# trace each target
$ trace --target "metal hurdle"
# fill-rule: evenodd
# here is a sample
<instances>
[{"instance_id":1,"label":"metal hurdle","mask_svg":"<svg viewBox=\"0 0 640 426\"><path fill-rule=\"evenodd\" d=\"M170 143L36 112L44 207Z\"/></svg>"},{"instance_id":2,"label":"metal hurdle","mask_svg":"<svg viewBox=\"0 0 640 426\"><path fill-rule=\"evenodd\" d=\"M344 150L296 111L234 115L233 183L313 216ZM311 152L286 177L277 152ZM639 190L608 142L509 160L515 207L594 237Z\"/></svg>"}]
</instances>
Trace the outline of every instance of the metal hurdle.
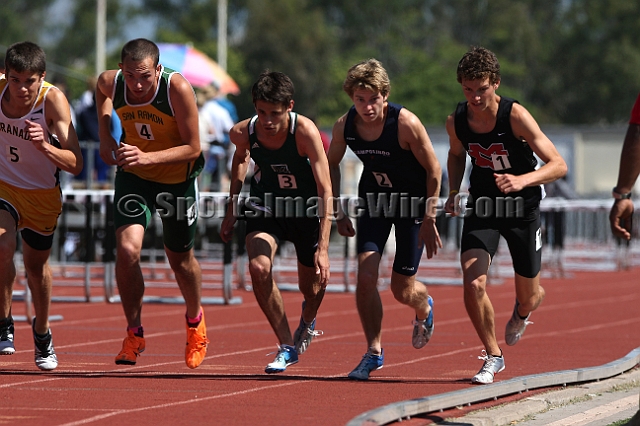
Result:
<instances>
[{"instance_id":1,"label":"metal hurdle","mask_svg":"<svg viewBox=\"0 0 640 426\"><path fill-rule=\"evenodd\" d=\"M223 267L222 297L201 297L201 304L206 305L233 305L242 303L242 297L237 296L233 296L231 273L232 267L231 248L231 244L224 244ZM150 265L154 274L160 268L170 269L163 250L157 250L153 248L149 249L150 257ZM145 294L142 302L149 303L178 304L184 304L184 299L181 295L175 296L162 296ZM105 282L104 287L105 293L105 297L108 303L116 303L120 302L120 296L115 294L114 287L114 272L105 273ZM150 231L155 231L157 237L161 234L160 218L156 215L153 220ZM114 267L115 255L105 266L105 270L113 271ZM161 252L165 259L164 266L160 266L157 262L157 252ZM221 197L225 195L220 193L201 193L202 197ZM109 194L110 204L107 210L112 216L113 208L113 196ZM115 230L113 227L113 217L108 228L107 234L115 234ZM109 247L107 251L112 253L115 246L115 241L113 241L113 247ZM206 219L200 219L201 224ZM147 287L152 287L152 285L147 285Z\"/></svg>"},{"instance_id":2,"label":"metal hurdle","mask_svg":"<svg viewBox=\"0 0 640 426\"><path fill-rule=\"evenodd\" d=\"M115 289L115 232L113 228L113 190L63 190L63 210L54 239L51 265L67 277L82 283L83 294L76 296L53 296L52 302L99 302L115 303L120 301ZM543 252L543 262L547 259L559 260L565 270L600 270L623 269L639 264L635 242L619 242L610 233L608 222L609 200L570 200L547 198L541 202L541 212L562 211L567 216L564 224L565 246L558 250ZM208 239L202 252L211 253L209 247L219 250L223 263L222 271L218 266L211 270L222 275L222 297L203 297L202 304L240 304L243 298L232 295L235 289L250 290L250 283L246 282L246 255L244 245L244 222L240 220L237 224L235 243L225 244ZM459 238L462 220L445 216L442 220L448 222L447 238L448 243L443 251L447 256L424 261L418 280L429 285L436 284L461 285L461 276L450 272L459 270L459 259L452 254L459 247L455 243ZM354 274L355 266L353 240L345 237L341 246L336 246L334 237L331 252L334 277L341 272L341 282L327 286L328 292L351 292L355 290ZM83 239L81 262L70 262L60 242L69 230L77 230ZM280 290L298 290L298 283L288 283L284 274L297 269L293 256L290 264L286 258L278 257L274 265L275 278ZM492 279L496 282L511 271L507 266L510 257L499 254L492 269ZM158 262L158 256L164 250L151 248L147 252L151 260L143 265L155 273L168 268L168 262ZM149 294L144 297L146 303L185 303L181 296L158 296ZM392 259L393 251L384 252L381 264L381 276L382 288L389 279L385 275ZM203 226L217 226L224 213L212 217L201 217L199 223ZM91 295L92 285L96 286L96 278L101 279L105 297ZM14 300L23 300L30 305L28 287L26 291L14 291ZM155 216L149 233L161 234L160 218ZM201 195L226 200L226 193L202 193ZM17 257L16 265L20 267L21 263ZM101 261L95 262L96 257L101 257ZM147 288L154 288L152 282Z\"/></svg>"},{"instance_id":3,"label":"metal hurdle","mask_svg":"<svg viewBox=\"0 0 640 426\"><path fill-rule=\"evenodd\" d=\"M99 302L116 303L120 301L119 295L115 294L115 231L113 223L113 190L86 190L62 190L63 209L54 238L54 244L50 261L52 268L61 271L63 278L82 279L83 295L73 296L52 296L52 302ZM69 262L64 247L60 248L61 238L67 238L67 232L72 229L80 229L84 238L81 248L81 262ZM232 295L232 281L226 272L223 281L221 297L202 297L201 301L202 305L225 305L242 303L242 297ZM184 303L183 296L158 296L150 294L144 296L143 301L149 303L168 303L173 304ZM97 278L102 278L102 286L104 290L104 297L91 295L92 282L96 277L97 270ZM148 265L152 271L163 267L157 263L156 255L159 250L150 249L151 261ZM30 304L28 300L29 292L15 291L12 300L25 300L30 313ZM150 230L161 234L160 218L155 216ZM225 255L224 271L232 269L231 258ZM102 253L100 262L96 262L96 247L100 242ZM79 268L83 270L82 277L76 272ZM102 235L100 239L96 235L98 230ZM147 289L154 286L147 284ZM21 262L15 264L20 267Z\"/></svg>"},{"instance_id":4,"label":"metal hurdle","mask_svg":"<svg viewBox=\"0 0 640 426\"><path fill-rule=\"evenodd\" d=\"M12 301L24 301L25 305L25 315L12 315L14 322L26 322L31 325L34 316L32 306L32 296L25 276L24 290L14 290L12 296ZM63 316L56 314L49 314L49 322L63 321ZM14 256L14 265L22 265L22 254L18 251ZM22 284L19 274L16 274L16 278L14 284Z\"/></svg>"}]
</instances>

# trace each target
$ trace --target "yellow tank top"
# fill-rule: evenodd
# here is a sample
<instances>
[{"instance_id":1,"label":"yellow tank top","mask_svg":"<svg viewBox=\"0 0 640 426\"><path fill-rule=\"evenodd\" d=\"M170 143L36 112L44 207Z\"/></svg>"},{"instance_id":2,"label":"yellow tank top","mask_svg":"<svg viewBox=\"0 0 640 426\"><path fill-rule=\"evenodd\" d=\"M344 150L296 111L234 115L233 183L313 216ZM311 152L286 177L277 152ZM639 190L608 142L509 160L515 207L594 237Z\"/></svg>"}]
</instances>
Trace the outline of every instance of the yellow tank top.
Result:
<instances>
[{"instance_id":1,"label":"yellow tank top","mask_svg":"<svg viewBox=\"0 0 640 426\"><path fill-rule=\"evenodd\" d=\"M114 107L121 121L123 130L122 141L127 144L134 145L144 152L153 152L168 149L182 144L169 94L169 87L171 76L176 72L163 66L154 97L147 104L130 105L126 98L126 89L123 73L119 70L115 77L114 92L112 97ZM156 182L171 184L180 183L198 175L203 167L204 161L202 153L199 158L190 163L156 165L151 167L126 170L143 179Z\"/></svg>"}]
</instances>

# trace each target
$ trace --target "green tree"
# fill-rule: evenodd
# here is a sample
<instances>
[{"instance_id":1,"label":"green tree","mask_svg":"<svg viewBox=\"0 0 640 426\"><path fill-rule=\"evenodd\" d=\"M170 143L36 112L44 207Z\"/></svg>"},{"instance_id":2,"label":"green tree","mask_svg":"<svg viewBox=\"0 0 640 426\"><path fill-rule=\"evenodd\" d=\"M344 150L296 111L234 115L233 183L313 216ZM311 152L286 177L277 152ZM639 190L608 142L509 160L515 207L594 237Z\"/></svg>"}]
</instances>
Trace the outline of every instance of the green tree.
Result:
<instances>
[{"instance_id":1,"label":"green tree","mask_svg":"<svg viewBox=\"0 0 640 426\"><path fill-rule=\"evenodd\" d=\"M28 40L39 44L44 27L41 23L46 22L47 11L51 1L45 0L35 0L27 2L22 0L4 0L0 9L0 49L3 58L7 47L16 42Z\"/></svg>"},{"instance_id":2,"label":"green tree","mask_svg":"<svg viewBox=\"0 0 640 426\"><path fill-rule=\"evenodd\" d=\"M561 122L574 124L585 123L607 123L628 121L631 108L640 89L640 79L638 73L640 63L640 4L623 0L609 0L605 2L594 0L586 0L579 2L573 2L565 17L565 33L558 39L558 48L553 59L553 72L560 76L563 88L556 94L557 98L553 105L553 109L561 118Z\"/></svg>"},{"instance_id":3,"label":"green tree","mask_svg":"<svg viewBox=\"0 0 640 426\"><path fill-rule=\"evenodd\" d=\"M206 54L214 60L217 58L217 37L218 31L217 18L217 0L202 0L197 2L181 0L144 0L142 8L146 16L157 21L156 34L153 38L155 42L189 43ZM245 1L229 1L228 22L228 30L227 73L238 83L242 94L238 97L229 94L230 99L237 104L241 103L248 93L252 78L246 70L245 56L238 47L240 37L237 33L245 26L244 22L246 14L244 7Z\"/></svg>"},{"instance_id":4,"label":"green tree","mask_svg":"<svg viewBox=\"0 0 640 426\"><path fill-rule=\"evenodd\" d=\"M268 2L261 0L248 0L244 39L237 47L243 52L247 71L254 81L264 69L283 72L291 77L295 86L296 111L309 116L317 116L321 110L319 106L326 99L337 94L327 88L333 88L331 76L327 71L336 56L336 38L325 23L323 12L306 0L272 0ZM249 89L239 105L241 116L253 113Z\"/></svg>"},{"instance_id":5,"label":"green tree","mask_svg":"<svg viewBox=\"0 0 640 426\"><path fill-rule=\"evenodd\" d=\"M455 78L455 65L465 48L453 42L449 36L443 34L429 7L428 2L417 0L402 0L391 2L382 0L341 2L336 0L316 0L315 4L322 5L329 22L340 39L341 68L338 80L341 84L349 66L373 56L382 62L390 77L392 86L390 100L401 103L418 115L423 122L430 124L442 124L455 105L459 92ZM351 104L344 93L340 95L348 101L347 106Z\"/></svg>"}]
</instances>

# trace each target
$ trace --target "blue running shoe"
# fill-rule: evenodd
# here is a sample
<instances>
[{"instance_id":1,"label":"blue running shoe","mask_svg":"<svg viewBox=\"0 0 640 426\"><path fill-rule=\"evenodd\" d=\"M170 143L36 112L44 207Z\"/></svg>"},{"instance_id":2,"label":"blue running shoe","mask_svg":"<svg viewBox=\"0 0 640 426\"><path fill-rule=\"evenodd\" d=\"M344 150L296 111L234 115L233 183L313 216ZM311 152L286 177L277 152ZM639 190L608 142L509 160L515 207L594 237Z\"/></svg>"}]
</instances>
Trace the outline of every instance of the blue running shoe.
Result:
<instances>
[{"instance_id":1,"label":"blue running shoe","mask_svg":"<svg viewBox=\"0 0 640 426\"><path fill-rule=\"evenodd\" d=\"M413 322L414 327L413 331L412 342L414 348L419 349L425 346L429 341L432 336L434 330L433 311L433 299L429 294L428 299L428 303L431 308L430 312L427 318L423 320L419 320L416 318Z\"/></svg>"},{"instance_id":2,"label":"blue running shoe","mask_svg":"<svg viewBox=\"0 0 640 426\"><path fill-rule=\"evenodd\" d=\"M284 372L289 365L296 364L298 361L298 355L294 347L287 345L278 345L278 351L276 356L273 362L267 365L265 372L269 374Z\"/></svg>"},{"instance_id":3,"label":"blue running shoe","mask_svg":"<svg viewBox=\"0 0 640 426\"><path fill-rule=\"evenodd\" d=\"M323 331L316 331L315 329L316 319L314 318L312 322L308 326L305 322L301 314L299 325L294 334L294 346L299 356L307 350L312 340L315 336L323 335ZM304 311L306 305L306 301L303 301L302 306L302 311Z\"/></svg>"},{"instance_id":4,"label":"blue running shoe","mask_svg":"<svg viewBox=\"0 0 640 426\"><path fill-rule=\"evenodd\" d=\"M369 378L370 372L381 369L383 367L384 359L384 350L382 350L380 355L376 355L368 352L363 356L361 361L359 364L348 376L349 379L358 380L368 380Z\"/></svg>"}]
</instances>

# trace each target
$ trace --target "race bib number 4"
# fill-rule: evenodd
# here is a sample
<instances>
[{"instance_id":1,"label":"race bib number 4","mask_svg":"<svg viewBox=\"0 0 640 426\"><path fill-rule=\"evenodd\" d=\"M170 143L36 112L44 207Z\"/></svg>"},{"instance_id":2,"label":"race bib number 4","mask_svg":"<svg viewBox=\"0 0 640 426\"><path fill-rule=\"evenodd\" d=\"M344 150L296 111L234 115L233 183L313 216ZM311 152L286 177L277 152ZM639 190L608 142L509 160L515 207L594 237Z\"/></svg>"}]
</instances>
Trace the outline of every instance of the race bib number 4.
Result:
<instances>
[{"instance_id":1,"label":"race bib number 4","mask_svg":"<svg viewBox=\"0 0 640 426\"><path fill-rule=\"evenodd\" d=\"M135 123L135 125L138 135L141 139L150 140L155 140L151 127L146 123Z\"/></svg>"}]
</instances>

